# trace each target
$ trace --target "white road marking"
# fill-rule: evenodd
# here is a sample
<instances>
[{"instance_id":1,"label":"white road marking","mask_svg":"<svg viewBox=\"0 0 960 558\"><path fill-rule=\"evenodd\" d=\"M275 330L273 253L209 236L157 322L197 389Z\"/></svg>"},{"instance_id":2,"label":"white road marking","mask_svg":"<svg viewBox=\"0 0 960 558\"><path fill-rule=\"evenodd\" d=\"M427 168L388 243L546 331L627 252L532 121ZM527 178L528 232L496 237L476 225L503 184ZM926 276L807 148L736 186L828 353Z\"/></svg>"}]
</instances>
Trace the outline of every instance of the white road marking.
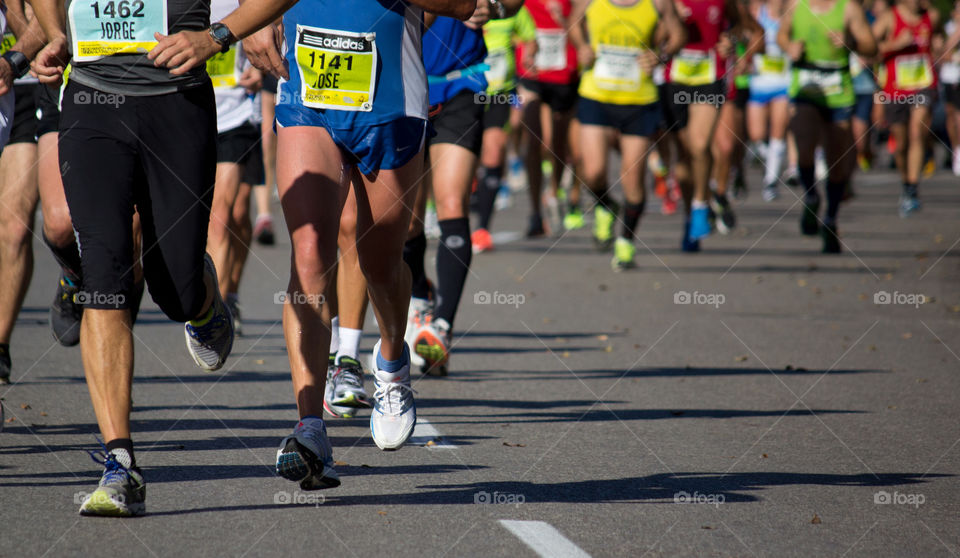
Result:
<instances>
[{"instance_id":1,"label":"white road marking","mask_svg":"<svg viewBox=\"0 0 960 558\"><path fill-rule=\"evenodd\" d=\"M427 420L419 416L414 431L409 441L410 444L415 445L424 446L430 449L455 449L454 445L449 443L443 439L439 431ZM430 445L427 445L430 441L434 443Z\"/></svg>"},{"instance_id":2,"label":"white road marking","mask_svg":"<svg viewBox=\"0 0 960 558\"><path fill-rule=\"evenodd\" d=\"M546 558L591 558L588 554L549 524L541 521L500 520L500 523L540 556Z\"/></svg>"},{"instance_id":3,"label":"white road marking","mask_svg":"<svg viewBox=\"0 0 960 558\"><path fill-rule=\"evenodd\" d=\"M498 231L491 234L494 246L503 245L511 243L521 239L524 237L524 233L517 231Z\"/></svg>"}]
</instances>

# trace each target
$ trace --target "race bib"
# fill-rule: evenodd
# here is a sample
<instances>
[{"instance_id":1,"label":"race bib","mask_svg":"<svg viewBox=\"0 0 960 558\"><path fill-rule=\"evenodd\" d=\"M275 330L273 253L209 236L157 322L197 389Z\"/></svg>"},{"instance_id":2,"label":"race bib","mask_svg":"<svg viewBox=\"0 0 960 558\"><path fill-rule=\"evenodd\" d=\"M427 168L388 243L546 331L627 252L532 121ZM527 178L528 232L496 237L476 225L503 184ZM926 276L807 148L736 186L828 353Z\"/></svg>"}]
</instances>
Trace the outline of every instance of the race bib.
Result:
<instances>
[{"instance_id":1,"label":"race bib","mask_svg":"<svg viewBox=\"0 0 960 558\"><path fill-rule=\"evenodd\" d=\"M638 48L618 47L599 45L593 69L596 85L601 89L612 91L636 91L640 86L641 71L638 57L642 51Z\"/></svg>"},{"instance_id":2,"label":"race bib","mask_svg":"<svg viewBox=\"0 0 960 558\"><path fill-rule=\"evenodd\" d=\"M940 71L940 78L945 83L953 84L960 83L960 52L957 52L947 61L942 64Z\"/></svg>"},{"instance_id":3,"label":"race bib","mask_svg":"<svg viewBox=\"0 0 960 558\"><path fill-rule=\"evenodd\" d=\"M714 51L700 51L683 49L675 55L672 61L670 75L670 81L676 83L695 86L709 84L716 81L716 59Z\"/></svg>"},{"instance_id":4,"label":"race bib","mask_svg":"<svg viewBox=\"0 0 960 558\"><path fill-rule=\"evenodd\" d=\"M803 68L798 70L797 76L799 89L800 93L806 96L818 97L820 96L827 97L842 94L843 90L842 74L838 71L823 71Z\"/></svg>"},{"instance_id":5,"label":"race bib","mask_svg":"<svg viewBox=\"0 0 960 558\"><path fill-rule=\"evenodd\" d=\"M118 54L146 53L157 44L153 33L167 34L167 2L163 0L96 0L92 2L76 0L71 3L68 16L71 28L73 61L91 61Z\"/></svg>"},{"instance_id":6,"label":"race bib","mask_svg":"<svg viewBox=\"0 0 960 558\"><path fill-rule=\"evenodd\" d=\"M567 40L566 33L561 30L536 30L536 38L538 50L535 59L535 63L536 69L543 71L562 70L566 68L568 64L567 55Z\"/></svg>"},{"instance_id":7,"label":"race bib","mask_svg":"<svg viewBox=\"0 0 960 558\"><path fill-rule=\"evenodd\" d=\"M225 53L218 53L209 59L206 64L207 72L212 82L214 88L235 88L238 84L238 79L236 69L237 54L238 50L235 44Z\"/></svg>"},{"instance_id":8,"label":"race bib","mask_svg":"<svg viewBox=\"0 0 960 558\"><path fill-rule=\"evenodd\" d=\"M896 85L898 89L911 90L925 89L933 84L933 71L927 56L922 54L905 56L903 55L897 57L895 61Z\"/></svg>"},{"instance_id":9,"label":"race bib","mask_svg":"<svg viewBox=\"0 0 960 558\"><path fill-rule=\"evenodd\" d=\"M306 107L367 112L372 111L376 82L377 52L374 33L358 33L309 27L298 25L295 52L296 61L301 75L301 90L302 104Z\"/></svg>"},{"instance_id":10,"label":"race bib","mask_svg":"<svg viewBox=\"0 0 960 558\"><path fill-rule=\"evenodd\" d=\"M3 34L1 42L0 40L0 56L6 53L14 46L17 41L15 36L12 33L8 32Z\"/></svg>"},{"instance_id":11,"label":"race bib","mask_svg":"<svg viewBox=\"0 0 960 558\"><path fill-rule=\"evenodd\" d=\"M508 57L508 52L504 50L489 52L485 62L490 68L485 72L486 79L488 83L488 89L492 91L500 91L505 85L509 76Z\"/></svg>"},{"instance_id":12,"label":"race bib","mask_svg":"<svg viewBox=\"0 0 960 558\"><path fill-rule=\"evenodd\" d=\"M773 55L762 54L757 56L757 71L759 74L770 75L781 75L785 73L788 66L786 57Z\"/></svg>"}]
</instances>

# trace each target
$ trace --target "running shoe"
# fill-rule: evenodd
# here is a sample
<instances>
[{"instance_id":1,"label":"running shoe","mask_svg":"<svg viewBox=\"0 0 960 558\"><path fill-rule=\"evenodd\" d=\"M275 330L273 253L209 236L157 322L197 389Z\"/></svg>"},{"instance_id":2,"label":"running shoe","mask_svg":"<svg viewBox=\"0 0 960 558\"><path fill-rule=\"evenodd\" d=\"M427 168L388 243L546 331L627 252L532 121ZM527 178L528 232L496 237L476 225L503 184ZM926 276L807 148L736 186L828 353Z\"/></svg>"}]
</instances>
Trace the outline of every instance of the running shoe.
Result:
<instances>
[{"instance_id":1,"label":"running shoe","mask_svg":"<svg viewBox=\"0 0 960 558\"><path fill-rule=\"evenodd\" d=\"M75 295L80 291L80 286L72 284L61 271L55 298L50 308L50 325L53 336L63 346L74 346L79 343L83 306L75 301Z\"/></svg>"},{"instance_id":2,"label":"running shoe","mask_svg":"<svg viewBox=\"0 0 960 558\"><path fill-rule=\"evenodd\" d=\"M714 221L717 229L721 234L726 235L730 233L736 226L736 217L734 213L730 202L727 197L714 194L711 200L710 205L713 213L719 218Z\"/></svg>"},{"instance_id":3,"label":"running shoe","mask_svg":"<svg viewBox=\"0 0 960 558\"><path fill-rule=\"evenodd\" d=\"M667 181L667 176L666 172L662 172L653 171L655 183L655 195L662 199L666 199L669 193Z\"/></svg>"},{"instance_id":4,"label":"running shoe","mask_svg":"<svg viewBox=\"0 0 960 558\"><path fill-rule=\"evenodd\" d=\"M526 234L526 238L539 238L546 235L546 231L544 227L542 215L534 214L529 216L529 222Z\"/></svg>"},{"instance_id":5,"label":"running shoe","mask_svg":"<svg viewBox=\"0 0 960 558\"><path fill-rule=\"evenodd\" d=\"M795 167L788 168L783 177L783 181L787 186L795 188L800 187L801 185L798 169Z\"/></svg>"},{"instance_id":6,"label":"running shoe","mask_svg":"<svg viewBox=\"0 0 960 558\"><path fill-rule=\"evenodd\" d=\"M364 371L360 362L352 357L340 356L337 362L332 384L330 406L337 410L350 409L339 415L345 418L353 417L355 409L370 407L372 404L364 388Z\"/></svg>"},{"instance_id":7,"label":"running shoe","mask_svg":"<svg viewBox=\"0 0 960 558\"><path fill-rule=\"evenodd\" d=\"M907 218L921 209L921 204L917 195L915 193L911 194L903 194L900 196L899 207L899 216L902 218Z\"/></svg>"},{"instance_id":8,"label":"running shoe","mask_svg":"<svg viewBox=\"0 0 960 558\"><path fill-rule=\"evenodd\" d=\"M441 318L431 320L423 325L418 332L414 342L414 350L424 361L424 373L435 376L446 376L448 372L449 353L452 339L451 326L446 320Z\"/></svg>"},{"instance_id":9,"label":"running shoe","mask_svg":"<svg viewBox=\"0 0 960 558\"><path fill-rule=\"evenodd\" d=\"M614 256L611 263L612 269L617 272L634 268L635 266L634 258L636 249L633 243L628 239L619 237L615 240L614 247Z\"/></svg>"},{"instance_id":10,"label":"running shoe","mask_svg":"<svg viewBox=\"0 0 960 558\"><path fill-rule=\"evenodd\" d=\"M410 381L410 364L406 363L398 372L390 373L375 368L374 377L375 388L374 401L370 424L371 434L377 446L383 450L395 450L403 446L412 435L416 422L416 408L413 391ZM373 351L374 359L380 354L380 341L378 341Z\"/></svg>"},{"instance_id":11,"label":"running shoe","mask_svg":"<svg viewBox=\"0 0 960 558\"><path fill-rule=\"evenodd\" d=\"M327 436L325 425L322 419L314 417L305 417L299 421L291 434L283 439L277 452L276 469L278 475L291 481L300 483L301 490L318 490L340 486L340 480L334 468L331 445Z\"/></svg>"},{"instance_id":12,"label":"running shoe","mask_svg":"<svg viewBox=\"0 0 960 558\"><path fill-rule=\"evenodd\" d=\"M123 464L118 459L118 455L112 452L107 452L105 445L102 450L89 452L94 461L104 466L104 470L96 490L84 498L79 511L80 515L93 516L127 517L145 514L145 483L139 468Z\"/></svg>"},{"instance_id":13,"label":"running shoe","mask_svg":"<svg viewBox=\"0 0 960 558\"><path fill-rule=\"evenodd\" d=\"M224 302L218 289L214 286L214 298L210 314L202 325L194 325L196 320L185 322L184 331L187 348L196 363L200 368L210 371L215 371L222 367L232 348L234 337L233 320L229 309ZM204 258L205 274L211 277L210 285L218 285L217 274L211 258L208 253Z\"/></svg>"},{"instance_id":14,"label":"running shoe","mask_svg":"<svg viewBox=\"0 0 960 558\"><path fill-rule=\"evenodd\" d=\"M738 168L734 178L733 186L734 198L737 199L746 199L748 192L747 186L742 169L743 168Z\"/></svg>"},{"instance_id":15,"label":"running shoe","mask_svg":"<svg viewBox=\"0 0 960 558\"><path fill-rule=\"evenodd\" d=\"M820 204L820 198L818 196L813 198L803 199L803 206L802 215L800 223L801 234L805 236L816 236L820 231L820 225L818 215Z\"/></svg>"},{"instance_id":16,"label":"running shoe","mask_svg":"<svg viewBox=\"0 0 960 558\"><path fill-rule=\"evenodd\" d=\"M237 299L230 297L226 302L230 312L233 322L234 334L238 337L242 335L241 308Z\"/></svg>"},{"instance_id":17,"label":"running shoe","mask_svg":"<svg viewBox=\"0 0 960 558\"><path fill-rule=\"evenodd\" d=\"M676 213L678 205L676 201L669 197L663 199L661 204L661 208L660 210L662 215L672 215Z\"/></svg>"},{"instance_id":18,"label":"running shoe","mask_svg":"<svg viewBox=\"0 0 960 558\"><path fill-rule=\"evenodd\" d=\"M8 345L0 346L0 385L5 385L10 383L10 379L12 368L12 364Z\"/></svg>"},{"instance_id":19,"label":"running shoe","mask_svg":"<svg viewBox=\"0 0 960 558\"><path fill-rule=\"evenodd\" d=\"M325 384L323 405L326 412L334 418L351 418L353 415L353 408L343 406L343 407L332 404L334 397L334 393L335 377L337 373L336 358L336 353L330 353L328 359L327 376Z\"/></svg>"},{"instance_id":20,"label":"running shoe","mask_svg":"<svg viewBox=\"0 0 960 558\"><path fill-rule=\"evenodd\" d=\"M683 252L693 253L700 251L700 247L699 240L691 239L689 234L690 228L690 223L688 219L684 226L684 234L682 239L681 248Z\"/></svg>"},{"instance_id":21,"label":"running shoe","mask_svg":"<svg viewBox=\"0 0 960 558\"><path fill-rule=\"evenodd\" d=\"M408 319L404 339L408 346L414 347L417 336L421 327L432 320L433 307L433 303L432 299L424 299L412 297L408 309ZM424 360L414 351L411 355L411 361L414 367L423 367L425 364ZM371 370L376 370L376 365L375 360L371 360Z\"/></svg>"},{"instance_id":22,"label":"running shoe","mask_svg":"<svg viewBox=\"0 0 960 558\"><path fill-rule=\"evenodd\" d=\"M595 247L601 251L608 251L614 242L614 235L613 231L616 215L605 207L601 205L597 205L594 210L594 226L593 239Z\"/></svg>"},{"instance_id":23,"label":"running shoe","mask_svg":"<svg viewBox=\"0 0 960 558\"><path fill-rule=\"evenodd\" d=\"M548 193L545 198L544 203L547 211L549 227L549 232L559 231L562 221L561 216L560 203L563 201L556 196ZM562 189L559 192L561 196L565 193Z\"/></svg>"},{"instance_id":24,"label":"running shoe","mask_svg":"<svg viewBox=\"0 0 960 558\"><path fill-rule=\"evenodd\" d=\"M871 163L870 159L863 155L858 155L857 158L858 166L862 172L868 172L871 168Z\"/></svg>"},{"instance_id":25,"label":"running shoe","mask_svg":"<svg viewBox=\"0 0 960 558\"><path fill-rule=\"evenodd\" d=\"M936 171L936 163L934 157L928 157L925 162L923 168L923 177L928 178L934 175Z\"/></svg>"},{"instance_id":26,"label":"running shoe","mask_svg":"<svg viewBox=\"0 0 960 558\"><path fill-rule=\"evenodd\" d=\"M471 235L472 252L475 254L492 251L494 247L492 236L487 229L477 228Z\"/></svg>"},{"instance_id":27,"label":"running shoe","mask_svg":"<svg viewBox=\"0 0 960 558\"><path fill-rule=\"evenodd\" d=\"M585 218L581 208L570 208L570 209L564 217L563 224L565 230L569 231L582 229L585 225Z\"/></svg>"},{"instance_id":28,"label":"running shoe","mask_svg":"<svg viewBox=\"0 0 960 558\"><path fill-rule=\"evenodd\" d=\"M952 171L955 176L960 176L960 147L954 149L952 160Z\"/></svg>"},{"instance_id":29,"label":"running shoe","mask_svg":"<svg viewBox=\"0 0 960 558\"><path fill-rule=\"evenodd\" d=\"M253 232L253 236L259 244L266 246L271 246L275 244L275 237L272 217L268 214L262 214L257 216Z\"/></svg>"},{"instance_id":30,"label":"running shoe","mask_svg":"<svg viewBox=\"0 0 960 558\"><path fill-rule=\"evenodd\" d=\"M829 222L825 222L821 228L821 234L823 241L822 252L826 254L837 254L841 253L841 245L839 239L837 228L835 223Z\"/></svg>"},{"instance_id":31,"label":"running shoe","mask_svg":"<svg viewBox=\"0 0 960 558\"><path fill-rule=\"evenodd\" d=\"M711 231L709 220L709 207L695 207L691 210L689 226L689 236L691 240L699 240L708 236Z\"/></svg>"},{"instance_id":32,"label":"running shoe","mask_svg":"<svg viewBox=\"0 0 960 558\"><path fill-rule=\"evenodd\" d=\"M772 182L765 185L762 190L762 197L763 201L767 202L771 202L779 198L780 194L779 193L778 187L776 182Z\"/></svg>"}]
</instances>

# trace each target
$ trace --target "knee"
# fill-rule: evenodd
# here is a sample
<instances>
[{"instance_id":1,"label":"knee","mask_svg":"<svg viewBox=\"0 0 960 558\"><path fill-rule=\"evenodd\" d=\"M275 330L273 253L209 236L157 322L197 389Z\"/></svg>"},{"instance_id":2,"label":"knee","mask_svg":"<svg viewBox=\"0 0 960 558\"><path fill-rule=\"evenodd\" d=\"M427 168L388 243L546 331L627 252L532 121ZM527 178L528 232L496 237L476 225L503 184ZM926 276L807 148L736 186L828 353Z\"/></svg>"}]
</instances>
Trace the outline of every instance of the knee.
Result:
<instances>
[{"instance_id":1,"label":"knee","mask_svg":"<svg viewBox=\"0 0 960 558\"><path fill-rule=\"evenodd\" d=\"M320 293L325 291L333 276L329 273L335 265L336 246L332 251L326 248L316 237L306 239L295 239L292 250L293 254L292 271L297 283L306 291L313 293Z\"/></svg>"}]
</instances>

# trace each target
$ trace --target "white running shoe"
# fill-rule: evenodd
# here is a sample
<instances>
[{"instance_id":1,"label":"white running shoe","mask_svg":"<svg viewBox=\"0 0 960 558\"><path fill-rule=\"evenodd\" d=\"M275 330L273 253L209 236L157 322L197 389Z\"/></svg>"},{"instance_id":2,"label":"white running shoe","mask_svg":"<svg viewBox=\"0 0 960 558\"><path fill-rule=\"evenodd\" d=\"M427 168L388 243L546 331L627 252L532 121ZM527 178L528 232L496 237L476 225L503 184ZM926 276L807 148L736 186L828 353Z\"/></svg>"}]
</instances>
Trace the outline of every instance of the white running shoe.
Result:
<instances>
[{"instance_id":1,"label":"white running shoe","mask_svg":"<svg viewBox=\"0 0 960 558\"><path fill-rule=\"evenodd\" d=\"M952 171L955 176L960 176L960 147L957 147L954 151L952 161Z\"/></svg>"},{"instance_id":2,"label":"white running shoe","mask_svg":"<svg viewBox=\"0 0 960 558\"><path fill-rule=\"evenodd\" d=\"M376 445L383 450L395 450L403 446L412 435L416 422L416 408L413 391L410 381L410 362L393 374L374 367L374 381L375 385L374 402L370 425L371 433ZM378 341L373 350L374 360L380 352L381 341Z\"/></svg>"}]
</instances>

